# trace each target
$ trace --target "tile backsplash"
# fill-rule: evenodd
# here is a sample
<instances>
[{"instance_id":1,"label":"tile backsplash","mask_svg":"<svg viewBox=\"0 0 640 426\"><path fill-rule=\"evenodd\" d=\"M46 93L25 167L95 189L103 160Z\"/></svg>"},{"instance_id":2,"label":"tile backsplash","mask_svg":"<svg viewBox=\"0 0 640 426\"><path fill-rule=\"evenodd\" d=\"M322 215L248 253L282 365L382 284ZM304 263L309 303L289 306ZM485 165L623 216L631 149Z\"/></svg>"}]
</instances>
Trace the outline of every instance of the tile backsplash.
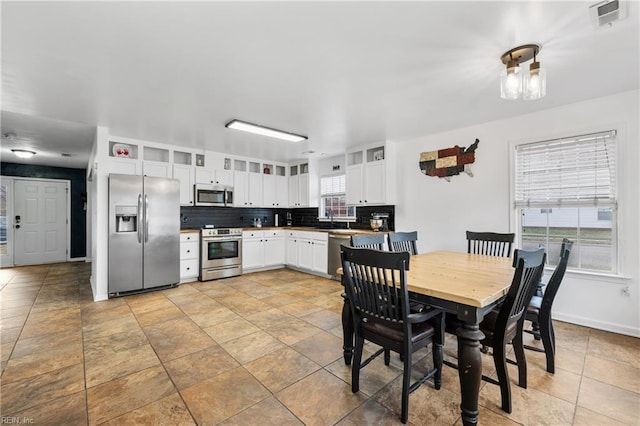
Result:
<instances>
[{"instance_id":1,"label":"tile backsplash","mask_svg":"<svg viewBox=\"0 0 640 426\"><path fill-rule=\"evenodd\" d=\"M286 213L291 212L292 226L302 226L315 227L321 225L317 218L318 209L314 207L306 208L277 209L271 208L237 208L215 207L198 207L182 206L181 211L181 229L198 229L206 225L213 225L217 228L238 227L250 227L254 225L254 220L260 218L263 226L275 226L275 217L278 216L279 226L286 226ZM349 224L352 229L369 229L369 223L372 213L389 213L389 229L394 231L394 206L368 206L356 208L356 221ZM340 222L334 222L335 228L346 228L346 223Z\"/></svg>"}]
</instances>

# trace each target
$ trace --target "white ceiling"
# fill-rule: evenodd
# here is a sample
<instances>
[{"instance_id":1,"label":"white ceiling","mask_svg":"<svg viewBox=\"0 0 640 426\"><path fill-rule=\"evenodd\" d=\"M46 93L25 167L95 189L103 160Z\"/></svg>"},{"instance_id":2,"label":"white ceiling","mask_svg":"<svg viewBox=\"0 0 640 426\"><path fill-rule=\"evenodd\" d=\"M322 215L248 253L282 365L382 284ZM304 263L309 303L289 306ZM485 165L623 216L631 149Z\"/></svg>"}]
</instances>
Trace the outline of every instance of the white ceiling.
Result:
<instances>
[{"instance_id":1,"label":"white ceiling","mask_svg":"<svg viewBox=\"0 0 640 426\"><path fill-rule=\"evenodd\" d=\"M2 160L18 162L7 150L18 144L38 151L31 163L85 167L96 124L107 128L114 135L282 161L304 158L307 150L329 155L343 152L346 147L384 140L402 140L639 88L639 3L629 2L629 17L607 28L593 29L588 6L596 1L582 2L65 2L2 2L2 133L17 133L15 140L2 139ZM500 55L516 45L535 42L543 46L539 59L548 72L548 94L543 100L529 102L501 100L499 94ZM309 136L309 141L295 144L228 130L223 125L233 117ZM73 154L69 159L60 156L61 151Z\"/></svg>"}]
</instances>

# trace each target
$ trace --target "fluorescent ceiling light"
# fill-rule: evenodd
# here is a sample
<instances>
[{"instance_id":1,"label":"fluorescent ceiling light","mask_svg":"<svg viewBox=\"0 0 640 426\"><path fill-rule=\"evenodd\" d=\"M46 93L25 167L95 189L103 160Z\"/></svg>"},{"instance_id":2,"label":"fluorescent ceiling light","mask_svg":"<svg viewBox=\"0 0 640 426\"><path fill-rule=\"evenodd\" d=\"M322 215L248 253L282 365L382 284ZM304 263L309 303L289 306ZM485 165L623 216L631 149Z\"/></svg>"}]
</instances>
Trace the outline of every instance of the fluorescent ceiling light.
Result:
<instances>
[{"instance_id":1,"label":"fluorescent ceiling light","mask_svg":"<svg viewBox=\"0 0 640 426\"><path fill-rule=\"evenodd\" d=\"M252 133L271 137L293 142L300 142L309 139L305 136L299 135L250 123L234 119L225 125L225 127L232 129L240 130Z\"/></svg>"},{"instance_id":2,"label":"fluorescent ceiling light","mask_svg":"<svg viewBox=\"0 0 640 426\"><path fill-rule=\"evenodd\" d=\"M11 149L11 150L17 157L25 159L30 158L36 154L35 152L27 150L17 149Z\"/></svg>"}]
</instances>

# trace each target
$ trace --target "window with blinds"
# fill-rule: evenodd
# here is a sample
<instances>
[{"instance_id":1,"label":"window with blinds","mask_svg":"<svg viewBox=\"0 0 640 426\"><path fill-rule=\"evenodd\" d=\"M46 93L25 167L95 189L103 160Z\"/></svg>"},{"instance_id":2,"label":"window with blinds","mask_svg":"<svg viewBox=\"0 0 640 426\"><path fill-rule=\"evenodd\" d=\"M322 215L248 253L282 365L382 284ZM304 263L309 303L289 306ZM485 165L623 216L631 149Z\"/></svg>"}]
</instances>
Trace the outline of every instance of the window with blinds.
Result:
<instances>
[{"instance_id":1,"label":"window with blinds","mask_svg":"<svg viewBox=\"0 0 640 426\"><path fill-rule=\"evenodd\" d=\"M347 206L346 199L346 174L336 175L321 177L320 182L320 195L321 201L320 206L319 217L327 219L342 219L355 217L355 207L351 206Z\"/></svg>"},{"instance_id":2,"label":"window with blinds","mask_svg":"<svg viewBox=\"0 0 640 426\"><path fill-rule=\"evenodd\" d=\"M535 249L541 244L547 248L550 264L557 262L562 238L569 238L575 242L569 265L574 269L616 273L616 206L617 202L616 179L617 172L616 151L616 130L520 145L515 148L515 165L514 206L519 212L520 241L522 249Z\"/></svg>"}]
</instances>

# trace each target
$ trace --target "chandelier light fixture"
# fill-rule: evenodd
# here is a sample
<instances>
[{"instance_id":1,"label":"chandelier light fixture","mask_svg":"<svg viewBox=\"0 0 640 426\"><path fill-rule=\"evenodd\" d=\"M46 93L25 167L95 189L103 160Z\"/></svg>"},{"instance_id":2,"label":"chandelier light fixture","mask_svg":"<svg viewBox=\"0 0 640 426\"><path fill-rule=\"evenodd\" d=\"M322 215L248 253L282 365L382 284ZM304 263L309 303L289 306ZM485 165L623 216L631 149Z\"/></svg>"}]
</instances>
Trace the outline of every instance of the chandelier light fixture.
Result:
<instances>
[{"instance_id":1,"label":"chandelier light fixture","mask_svg":"<svg viewBox=\"0 0 640 426\"><path fill-rule=\"evenodd\" d=\"M231 129L239 130L252 133L275 138L293 142L300 142L309 139L305 136L299 135L288 132L275 129L260 125L233 119L224 126Z\"/></svg>"},{"instance_id":2,"label":"chandelier light fixture","mask_svg":"<svg viewBox=\"0 0 640 426\"><path fill-rule=\"evenodd\" d=\"M537 56L542 47L538 44L528 44L513 48L506 52L501 57L501 61L506 67L501 73L500 80L501 98L511 100L522 98L525 100L534 100L542 98L546 95L546 70L540 67L540 63L537 60ZM529 71L524 77L520 68L520 64L533 60L529 67Z\"/></svg>"}]
</instances>

